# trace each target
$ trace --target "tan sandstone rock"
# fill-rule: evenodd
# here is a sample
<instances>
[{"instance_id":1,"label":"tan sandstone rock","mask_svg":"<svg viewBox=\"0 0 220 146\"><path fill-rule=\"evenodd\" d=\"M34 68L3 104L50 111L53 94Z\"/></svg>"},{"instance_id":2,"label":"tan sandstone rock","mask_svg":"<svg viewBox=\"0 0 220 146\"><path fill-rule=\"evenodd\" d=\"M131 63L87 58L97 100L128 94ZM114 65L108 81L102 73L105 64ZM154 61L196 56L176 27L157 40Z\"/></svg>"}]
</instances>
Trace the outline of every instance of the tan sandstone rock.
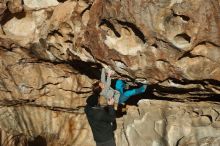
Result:
<instances>
[{"instance_id":1,"label":"tan sandstone rock","mask_svg":"<svg viewBox=\"0 0 220 146\"><path fill-rule=\"evenodd\" d=\"M24 5L26 9L31 10L38 10L44 8L53 7L51 6L56 6L60 3L56 0L46 0L48 1L40 0L24 0Z\"/></svg>"},{"instance_id":2,"label":"tan sandstone rock","mask_svg":"<svg viewBox=\"0 0 220 146\"><path fill-rule=\"evenodd\" d=\"M129 0L46 0L5 0L0 2L0 104L1 108L0 125L1 132L0 136L1 146L4 142L9 140L8 146L14 146L18 140L20 145L31 144L40 139L45 143L52 146L65 145L71 145L90 146L94 145L90 129L83 113L86 97L90 95L92 83L100 78L100 70L102 66L108 67L115 71L114 79L121 78L139 82L144 82L148 84L148 89L140 98L132 97L127 110L127 114L117 119L118 127L115 136L118 145L127 146L163 146L205 145L209 144L214 146L219 144L219 99L220 89L219 85L220 79L219 53L220 45L220 16L219 0ZM150 98L154 100L140 100Z\"/></svg>"}]
</instances>

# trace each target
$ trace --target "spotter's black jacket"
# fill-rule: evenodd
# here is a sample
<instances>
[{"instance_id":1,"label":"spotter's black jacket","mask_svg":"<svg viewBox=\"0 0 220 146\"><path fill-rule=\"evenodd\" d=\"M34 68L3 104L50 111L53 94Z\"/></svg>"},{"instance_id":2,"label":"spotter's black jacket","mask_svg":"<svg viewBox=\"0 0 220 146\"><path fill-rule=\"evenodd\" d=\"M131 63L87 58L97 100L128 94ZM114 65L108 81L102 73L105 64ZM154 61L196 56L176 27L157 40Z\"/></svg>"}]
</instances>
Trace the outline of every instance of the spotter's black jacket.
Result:
<instances>
[{"instance_id":1,"label":"spotter's black jacket","mask_svg":"<svg viewBox=\"0 0 220 146\"><path fill-rule=\"evenodd\" d=\"M109 140L114 139L114 131L116 128L116 115L113 106L108 106L104 107L98 106L92 106L87 103L86 107L85 108L85 112L93 134L94 140L98 143L109 141ZM92 95L89 98L93 98L92 96L98 96L96 95Z\"/></svg>"}]
</instances>

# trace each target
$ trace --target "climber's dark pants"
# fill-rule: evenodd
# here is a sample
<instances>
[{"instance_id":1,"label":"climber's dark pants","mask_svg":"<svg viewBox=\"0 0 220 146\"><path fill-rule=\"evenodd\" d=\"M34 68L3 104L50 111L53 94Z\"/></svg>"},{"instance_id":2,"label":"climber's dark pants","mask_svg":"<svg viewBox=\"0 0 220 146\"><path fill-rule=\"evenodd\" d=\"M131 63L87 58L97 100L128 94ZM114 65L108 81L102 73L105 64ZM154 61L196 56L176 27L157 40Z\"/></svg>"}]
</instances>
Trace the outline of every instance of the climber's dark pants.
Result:
<instances>
[{"instance_id":1,"label":"climber's dark pants","mask_svg":"<svg viewBox=\"0 0 220 146\"><path fill-rule=\"evenodd\" d=\"M101 143L96 143L96 146L116 146L115 141L116 140L112 139L111 140Z\"/></svg>"}]
</instances>

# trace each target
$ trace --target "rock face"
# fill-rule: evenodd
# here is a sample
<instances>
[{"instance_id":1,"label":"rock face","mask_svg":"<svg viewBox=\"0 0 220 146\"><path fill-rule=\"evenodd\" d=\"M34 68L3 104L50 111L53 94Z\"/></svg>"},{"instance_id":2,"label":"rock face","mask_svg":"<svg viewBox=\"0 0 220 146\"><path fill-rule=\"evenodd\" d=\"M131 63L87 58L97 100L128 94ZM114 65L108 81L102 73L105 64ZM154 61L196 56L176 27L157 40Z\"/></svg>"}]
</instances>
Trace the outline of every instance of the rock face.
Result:
<instances>
[{"instance_id":1,"label":"rock face","mask_svg":"<svg viewBox=\"0 0 220 146\"><path fill-rule=\"evenodd\" d=\"M170 89L177 89L184 94L178 95L180 98L201 97L207 98L212 94L219 94L219 89L217 85L220 79L219 74L219 29L219 2L216 0L207 1L203 0L199 1L159 1L155 2L149 1L106 1L99 0L93 1L65 1L59 3L54 0L48 1L24 1L24 5L19 1L10 2L8 10L4 1L2 4L2 31L1 38L5 41L9 39L11 44L14 43L38 54L38 58L55 62L71 61L79 59L86 62L94 62L107 65L116 71L117 75L127 76L134 79L147 80L149 84L158 83L159 87L164 89L159 92L157 90L154 94L158 96L164 96L165 94L169 97L176 96ZM192 91L196 88L196 92Z\"/></svg>"},{"instance_id":2,"label":"rock face","mask_svg":"<svg viewBox=\"0 0 220 146\"><path fill-rule=\"evenodd\" d=\"M40 0L24 0L24 7L26 7L28 9L32 10L36 10L44 8L53 7L51 6L56 6L60 3L56 0L46 0L48 1Z\"/></svg>"},{"instance_id":3,"label":"rock face","mask_svg":"<svg viewBox=\"0 0 220 146\"><path fill-rule=\"evenodd\" d=\"M214 84L219 82L219 64L214 56L218 54L219 46L219 15L212 10L219 11L219 6L218 1L159 1L155 2L149 1L139 1L130 2L124 1L105 2L97 0L94 4L95 9L90 9L98 14L93 16L97 19L94 18L86 36L87 40L88 48L92 48L92 54L101 60L104 55L106 61L116 70L119 72L135 78L147 79L151 83L158 82L163 91L158 92L154 94L173 96L170 89L176 89L186 93L178 97L189 97L202 96L207 97L207 92L215 94L218 90ZM101 28L98 32L90 31L92 26L97 27L97 23L100 22L100 16L102 19ZM92 37L97 39L98 45L91 41L88 40ZM188 92L194 90L192 89L197 88L196 92ZM101 33L103 41L99 41ZM118 64L119 59L123 65ZM103 12L98 11L99 7ZM102 49L106 51L101 52Z\"/></svg>"},{"instance_id":4,"label":"rock face","mask_svg":"<svg viewBox=\"0 0 220 146\"><path fill-rule=\"evenodd\" d=\"M30 143L36 144L45 142L46 144L41 144L42 146L67 145L90 145L92 138L83 110L82 106L85 105L85 98L90 94L92 81L87 76L79 74L79 72L72 69L71 65L56 64L56 65L49 62L37 62L20 49L13 49L13 52L1 50L0 56L1 64L1 68L0 75L1 73L0 96L1 97L0 104L0 114L1 112L0 121L0 126L3 132L10 134L6 136L2 135L1 145L16 145L17 142L22 146L27 144L31 145ZM39 135L41 139L39 141Z\"/></svg>"},{"instance_id":5,"label":"rock face","mask_svg":"<svg viewBox=\"0 0 220 146\"><path fill-rule=\"evenodd\" d=\"M182 103L165 101L143 100L139 100L138 106L128 111L127 115L123 119L124 123L121 131L118 130L121 136L118 140L118 145L122 145L124 146L128 145L135 146L135 145L142 146L186 146L205 145L216 146L220 144L220 140L219 117L219 112L220 110L219 105L215 105L204 103Z\"/></svg>"},{"instance_id":6,"label":"rock face","mask_svg":"<svg viewBox=\"0 0 220 146\"><path fill-rule=\"evenodd\" d=\"M33 105L18 105L14 107L1 107L0 114L1 112L1 120L0 124L2 128L2 134L6 131L12 135L1 134L2 141L1 144L5 146L12 145L14 146L19 144L21 146L29 145L50 146L73 145L94 145L91 134L85 116L77 110L66 109L62 108L54 107L44 107Z\"/></svg>"},{"instance_id":7,"label":"rock face","mask_svg":"<svg viewBox=\"0 0 220 146\"><path fill-rule=\"evenodd\" d=\"M218 106L220 90L219 86L220 80L220 15L219 0L135 0L131 1L125 0L80 0L76 1L70 0L2 0L0 4L0 115L0 144L6 146L23 145L58 145L90 146L94 145L90 129L83 113L86 97L91 94L91 86L100 76L100 70L102 66L107 66L116 72L114 78L122 77L137 82L147 81L148 89L146 94L141 95L141 98L152 98L150 101L141 100L137 106L129 106L127 115L118 119L119 128L116 132L117 144L122 146L131 145L163 146L204 145L209 144L215 146L219 145L219 111ZM130 105L136 105L136 101L131 101ZM164 99L156 102L152 99ZM171 100L179 102L170 102L165 100Z\"/></svg>"}]
</instances>

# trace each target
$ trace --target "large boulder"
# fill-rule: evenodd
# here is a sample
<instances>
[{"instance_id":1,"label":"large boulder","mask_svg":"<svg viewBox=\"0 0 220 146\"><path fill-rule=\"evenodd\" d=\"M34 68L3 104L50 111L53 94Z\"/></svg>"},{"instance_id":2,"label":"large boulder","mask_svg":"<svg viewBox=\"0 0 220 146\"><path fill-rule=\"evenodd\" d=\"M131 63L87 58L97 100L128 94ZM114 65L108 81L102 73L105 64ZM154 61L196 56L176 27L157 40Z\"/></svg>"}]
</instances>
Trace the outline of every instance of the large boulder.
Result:
<instances>
[{"instance_id":1,"label":"large boulder","mask_svg":"<svg viewBox=\"0 0 220 146\"><path fill-rule=\"evenodd\" d=\"M155 100L140 100L137 107L132 110L128 111L126 116L124 116L123 120L125 124L122 128L121 132L119 132L122 136L117 138L118 145L128 146L126 145L135 146L135 145L142 146L182 146L186 145L190 146L199 145L204 145L208 142L211 146L216 146L219 141L220 137L220 129L214 126L218 121L219 114L219 110L220 110L218 105L209 104L204 102L198 104L196 103L182 103L165 101ZM133 116L135 111L137 112L136 116ZM126 137L126 142L124 142L124 137ZM125 122L129 120L131 122Z\"/></svg>"},{"instance_id":2,"label":"large boulder","mask_svg":"<svg viewBox=\"0 0 220 146\"><path fill-rule=\"evenodd\" d=\"M50 145L80 145L89 146L94 145L90 129L83 113L86 97L90 95L92 83L100 79L100 71L101 67L107 67L115 71L114 79L121 78L139 84L144 82L148 84L147 92L139 97L134 97L127 103L133 105L128 107L127 115L117 119L118 127L116 138L118 145L145 145L149 146L176 145L204 145L209 141L213 146L219 144L219 129L220 125L219 110L215 103L219 103L220 64L220 17L219 0L159 0L155 1L137 0L130 1L126 0L76 0L5 0L0 2L0 98L1 114L0 119L1 139L1 144L12 138L11 145L19 144L24 145L25 141L30 145L39 140ZM162 101L142 101L136 104L141 98L162 99ZM171 100L177 102L169 102L165 100ZM43 124L48 124L52 122L48 127ZM85 133L83 137L80 132ZM199 101L200 103L190 103Z\"/></svg>"}]
</instances>

